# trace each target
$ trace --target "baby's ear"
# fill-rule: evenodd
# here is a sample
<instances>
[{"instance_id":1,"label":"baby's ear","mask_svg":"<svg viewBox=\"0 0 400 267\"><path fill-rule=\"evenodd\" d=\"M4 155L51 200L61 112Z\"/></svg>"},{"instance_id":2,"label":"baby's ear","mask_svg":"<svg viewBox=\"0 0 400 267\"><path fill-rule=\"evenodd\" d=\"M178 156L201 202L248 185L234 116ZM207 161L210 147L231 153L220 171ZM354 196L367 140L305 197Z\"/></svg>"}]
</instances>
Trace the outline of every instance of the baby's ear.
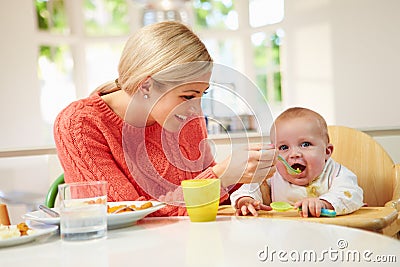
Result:
<instances>
[{"instance_id":1,"label":"baby's ear","mask_svg":"<svg viewBox=\"0 0 400 267\"><path fill-rule=\"evenodd\" d=\"M325 156L326 154L325 159L326 160L328 160L331 156L333 152L334 148L334 146L333 145L329 143L328 145L327 143L326 149Z\"/></svg>"}]
</instances>

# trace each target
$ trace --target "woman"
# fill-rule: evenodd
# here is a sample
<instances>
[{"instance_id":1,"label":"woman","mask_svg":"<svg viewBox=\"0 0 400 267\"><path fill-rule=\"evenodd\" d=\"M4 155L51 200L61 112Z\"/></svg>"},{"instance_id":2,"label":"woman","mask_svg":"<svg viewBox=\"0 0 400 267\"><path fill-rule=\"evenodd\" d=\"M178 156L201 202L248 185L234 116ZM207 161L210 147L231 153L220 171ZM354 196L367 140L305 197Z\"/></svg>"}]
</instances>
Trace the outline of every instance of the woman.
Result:
<instances>
[{"instance_id":1,"label":"woman","mask_svg":"<svg viewBox=\"0 0 400 267\"><path fill-rule=\"evenodd\" d=\"M171 195L175 195L182 179L220 178L223 189L232 184L259 181L274 173L274 150L258 144L234 153L234 157L229 157L221 163L215 164L208 145L204 141L207 137L199 103L200 98L207 90L212 67L212 60L205 46L195 34L185 26L176 22L162 22L144 27L129 38L123 51L119 65L119 78L100 87L88 98L79 100L71 104L60 113L55 121L54 134L59 157L65 173L65 182L72 182L90 180L108 180L108 201L145 200L152 199L171 200ZM184 208L169 205L154 214L160 216L182 215L186 212ZM223 195L221 200L227 199L227 194Z\"/></svg>"}]
</instances>

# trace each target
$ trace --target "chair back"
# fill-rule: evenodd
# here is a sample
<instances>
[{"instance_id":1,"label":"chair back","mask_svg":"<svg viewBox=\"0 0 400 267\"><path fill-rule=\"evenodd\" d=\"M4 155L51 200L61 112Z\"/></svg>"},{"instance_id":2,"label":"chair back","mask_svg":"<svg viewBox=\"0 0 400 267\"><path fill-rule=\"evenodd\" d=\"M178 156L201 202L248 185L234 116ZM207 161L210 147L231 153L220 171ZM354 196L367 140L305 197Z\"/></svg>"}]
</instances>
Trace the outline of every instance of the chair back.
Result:
<instances>
[{"instance_id":1,"label":"chair back","mask_svg":"<svg viewBox=\"0 0 400 267\"><path fill-rule=\"evenodd\" d=\"M358 183L364 192L364 202L369 206L383 206L390 201L400 197L399 187L400 173L400 169L398 165L396 166L389 155L379 143L370 136L362 132L355 129L342 126L329 126L328 129L330 137L330 141L334 147L332 158L346 167L356 174L358 178Z\"/></svg>"},{"instance_id":2,"label":"chair back","mask_svg":"<svg viewBox=\"0 0 400 267\"><path fill-rule=\"evenodd\" d=\"M45 203L44 203L47 207L52 208L54 207L55 202L58 192L58 186L59 184L63 184L65 182L64 179L64 173L62 173L51 185L46 196Z\"/></svg>"}]
</instances>

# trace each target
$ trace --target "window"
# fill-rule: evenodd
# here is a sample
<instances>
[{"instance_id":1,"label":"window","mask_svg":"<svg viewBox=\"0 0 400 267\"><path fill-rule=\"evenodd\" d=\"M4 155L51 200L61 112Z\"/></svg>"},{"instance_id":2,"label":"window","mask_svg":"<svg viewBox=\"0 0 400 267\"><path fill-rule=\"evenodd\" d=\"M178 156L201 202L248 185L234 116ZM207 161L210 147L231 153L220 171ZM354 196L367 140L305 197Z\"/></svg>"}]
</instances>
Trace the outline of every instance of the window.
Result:
<instances>
[{"instance_id":1,"label":"window","mask_svg":"<svg viewBox=\"0 0 400 267\"><path fill-rule=\"evenodd\" d=\"M282 77L280 56L284 33L284 31L275 24L283 20L284 12L284 0L251 0L247 1L239 0L194 0L195 23L194 28L206 45L211 55L216 63L222 64L236 69L255 82L262 93L264 99L277 114L280 110L282 105ZM209 99L203 106L204 113L220 123L220 127L216 127L214 122L209 128L209 133L222 133L228 131L255 130L252 123L246 123L246 119L242 119L243 127L237 127L237 117L246 118L253 115L246 109L241 109L238 104L227 104L237 109L236 113L222 116L217 105L210 111ZM238 99L232 100L232 94L226 90L219 90L219 93L211 93L208 98L214 96L217 102L221 98L227 101L239 103ZM239 91L238 86L232 85L233 90ZM250 21L243 21L241 17L248 17ZM249 122L255 119L250 117ZM223 80L222 84L227 83Z\"/></svg>"},{"instance_id":2,"label":"window","mask_svg":"<svg viewBox=\"0 0 400 267\"><path fill-rule=\"evenodd\" d=\"M193 24L191 13L192 7L191 2L187 0L175 1L165 0L160 1L143 1L144 3L142 7L143 12L142 19L142 25L148 25L156 22L165 21L180 21L184 23L189 25Z\"/></svg>"},{"instance_id":3,"label":"window","mask_svg":"<svg viewBox=\"0 0 400 267\"><path fill-rule=\"evenodd\" d=\"M239 71L257 84L264 97L273 108L279 108L282 102L281 84L280 51L284 38L284 32L277 25L283 18L283 0L188 0L176 1L164 0L160 1L150 0L85 0L77 1L55 0L33 0L36 8L38 45L38 78L41 83L41 104L43 120L47 122L50 134L54 119L60 110L75 99L85 97L103 83L115 79L120 55L124 44L130 33L145 25L164 20L179 20L186 24L190 24L206 45L215 62L226 65ZM238 116L247 116L249 112L242 108ZM232 131L239 128L228 123L226 129ZM49 142L52 142L52 137L49 133ZM233 90L237 90L236 85L232 85ZM231 96L224 96L233 101ZM249 21L242 20L248 17Z\"/></svg>"},{"instance_id":4,"label":"window","mask_svg":"<svg viewBox=\"0 0 400 267\"><path fill-rule=\"evenodd\" d=\"M282 21L284 17L284 0L249 0L249 25L255 30L251 36L251 40L253 55L253 64L255 72L254 80L273 109L279 109L282 102L282 85L281 62L281 47L284 36L284 30L276 26L272 26Z\"/></svg>"},{"instance_id":5,"label":"window","mask_svg":"<svg viewBox=\"0 0 400 267\"><path fill-rule=\"evenodd\" d=\"M91 36L115 36L129 34L129 23L128 4L126 0L84 0L84 26L86 35Z\"/></svg>"},{"instance_id":6,"label":"window","mask_svg":"<svg viewBox=\"0 0 400 267\"><path fill-rule=\"evenodd\" d=\"M255 33L251 35L254 64L256 75L255 81L269 102L278 103L282 101L281 82L280 55L280 47L282 39L284 36L283 30L279 29L274 32L269 34L262 32Z\"/></svg>"},{"instance_id":7,"label":"window","mask_svg":"<svg viewBox=\"0 0 400 267\"><path fill-rule=\"evenodd\" d=\"M278 23L282 21L284 16L284 0L249 0L249 20L250 26L254 28Z\"/></svg>"},{"instance_id":8,"label":"window","mask_svg":"<svg viewBox=\"0 0 400 267\"><path fill-rule=\"evenodd\" d=\"M47 31L51 33L60 34L66 34L70 33L70 29L67 21L67 17L65 9L64 0L49 0L51 1L43 0L36 0L35 3L37 19L37 28L42 31Z\"/></svg>"},{"instance_id":9,"label":"window","mask_svg":"<svg viewBox=\"0 0 400 267\"><path fill-rule=\"evenodd\" d=\"M196 29L209 29L214 30L218 29L229 30L238 30L238 15L234 5L234 0L211 0L207 1L201 0L195 0L194 3L195 14L196 12L194 27Z\"/></svg>"},{"instance_id":10,"label":"window","mask_svg":"<svg viewBox=\"0 0 400 267\"><path fill-rule=\"evenodd\" d=\"M54 0L34 0L36 9L36 17L39 43L38 44L38 77L41 87L40 99L42 119L47 124L46 136L48 144L53 142L52 131L53 123L60 110L76 99L88 96L99 85L113 79L117 76L117 68L119 57L126 39L131 31L128 1L124 0L88 0L76 1Z\"/></svg>"},{"instance_id":11,"label":"window","mask_svg":"<svg viewBox=\"0 0 400 267\"><path fill-rule=\"evenodd\" d=\"M52 125L60 106L65 106L70 102L76 99L76 89L73 80L73 64L70 46L66 45L56 45L52 46L46 45L39 46L38 74L41 87L41 111L43 119L48 125Z\"/></svg>"},{"instance_id":12,"label":"window","mask_svg":"<svg viewBox=\"0 0 400 267\"><path fill-rule=\"evenodd\" d=\"M54 121L55 117L59 111L60 107L65 106L70 102L76 99L76 89L73 77L74 64L70 42L61 42L57 40L70 34L71 30L68 23L64 0L43 1L36 0L35 4L36 8L37 22L37 27L40 34L39 36L43 36L38 47L38 78L40 82L41 88L40 100L42 117L44 122L50 127ZM47 139L52 140L51 131L46 131L48 134ZM46 38L49 36L58 36L58 38Z\"/></svg>"}]
</instances>

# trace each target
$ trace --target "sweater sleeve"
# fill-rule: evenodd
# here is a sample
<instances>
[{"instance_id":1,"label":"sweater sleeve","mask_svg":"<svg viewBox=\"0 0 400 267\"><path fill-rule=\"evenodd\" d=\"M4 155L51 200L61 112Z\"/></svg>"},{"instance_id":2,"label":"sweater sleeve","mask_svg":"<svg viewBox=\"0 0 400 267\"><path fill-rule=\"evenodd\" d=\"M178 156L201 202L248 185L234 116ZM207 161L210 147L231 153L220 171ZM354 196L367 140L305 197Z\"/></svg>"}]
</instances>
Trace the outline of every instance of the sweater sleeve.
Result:
<instances>
[{"instance_id":1,"label":"sweater sleeve","mask_svg":"<svg viewBox=\"0 0 400 267\"><path fill-rule=\"evenodd\" d=\"M210 145L207 140L207 131L204 118L200 117L200 118L190 121L183 129L180 141L182 151L184 151L184 157L191 160L196 160L201 159L198 163L197 168L201 164L202 171L190 179L219 179L219 177L213 172L212 168L216 163L212 154ZM223 202L229 198L228 189L221 187L220 194L220 202Z\"/></svg>"},{"instance_id":2,"label":"sweater sleeve","mask_svg":"<svg viewBox=\"0 0 400 267\"><path fill-rule=\"evenodd\" d=\"M260 187L260 185L256 183L252 183L248 184L244 184L237 190L232 193L230 197L232 207L236 209L236 205L238 200L242 197L247 196L259 201L262 203L263 201L261 192Z\"/></svg>"},{"instance_id":3,"label":"sweater sleeve","mask_svg":"<svg viewBox=\"0 0 400 267\"><path fill-rule=\"evenodd\" d=\"M318 197L327 201L333 206L335 210L338 215L342 215L351 213L357 210L363 206L363 190L359 187L357 183L357 179L356 175L342 165L341 164L340 170L337 176L333 177L330 188L328 192Z\"/></svg>"},{"instance_id":4,"label":"sweater sleeve","mask_svg":"<svg viewBox=\"0 0 400 267\"><path fill-rule=\"evenodd\" d=\"M112 139L112 135L106 127L102 127L102 123L99 117L92 116L78 112L80 107L69 107L59 114L54 125L54 136L59 158L63 168L66 182L74 182L96 180L104 180L108 182L108 201L135 200L139 198L139 194L122 170L115 157L123 157L123 155L113 155L109 146L118 145L118 140Z\"/></svg>"},{"instance_id":5,"label":"sweater sleeve","mask_svg":"<svg viewBox=\"0 0 400 267\"><path fill-rule=\"evenodd\" d=\"M197 176L193 179L219 179L216 175L212 170L212 166L216 165L215 164L211 164L213 165L209 167L204 171L202 172ZM226 188L221 187L220 192L220 204L229 198L228 189Z\"/></svg>"}]
</instances>

